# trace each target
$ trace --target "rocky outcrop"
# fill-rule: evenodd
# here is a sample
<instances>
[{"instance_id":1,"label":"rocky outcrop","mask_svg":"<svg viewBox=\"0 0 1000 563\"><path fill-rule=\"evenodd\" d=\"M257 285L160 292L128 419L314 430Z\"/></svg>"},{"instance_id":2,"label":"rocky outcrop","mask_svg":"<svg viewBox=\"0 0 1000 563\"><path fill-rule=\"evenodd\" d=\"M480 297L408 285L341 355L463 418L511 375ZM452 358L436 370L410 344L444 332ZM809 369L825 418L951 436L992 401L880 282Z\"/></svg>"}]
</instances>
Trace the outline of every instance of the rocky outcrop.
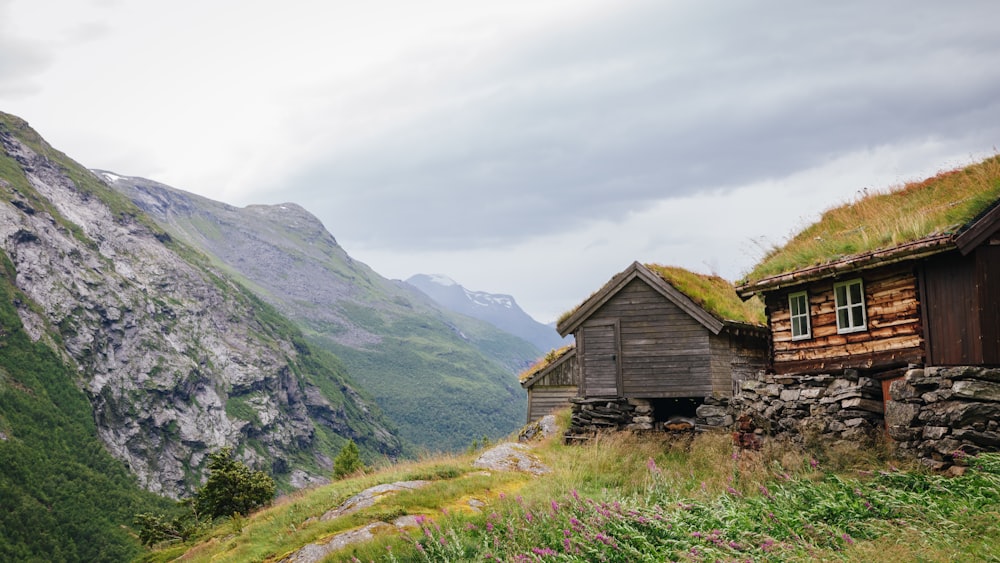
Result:
<instances>
[{"instance_id":1,"label":"rocky outcrop","mask_svg":"<svg viewBox=\"0 0 1000 563\"><path fill-rule=\"evenodd\" d=\"M224 275L209 268L204 259L157 228L138 208L105 186L101 180L50 147L22 121L0 113L0 171L0 249L13 266L15 284L31 301L16 304L24 326L33 339L45 341L77 368L79 384L91 400L100 437L116 457L126 462L144 488L171 496L185 494L198 484L207 453L224 445L237 445L242 459L252 465L282 473L290 470L295 451L314 446L315 421L311 413L322 413L321 422L336 427L338 407L301 377L300 355L308 352L276 323L262 320L259 303ZM398 444L390 435L385 443L386 451L398 450Z\"/></svg>"},{"instance_id":2,"label":"rocky outcrop","mask_svg":"<svg viewBox=\"0 0 1000 563\"><path fill-rule=\"evenodd\" d=\"M496 471L518 471L528 473L536 476L551 472L550 468L544 465L537 457L530 453L531 447L523 443L505 442L488 449L484 452L473 462L473 466L477 468Z\"/></svg>"},{"instance_id":3,"label":"rocky outcrop","mask_svg":"<svg viewBox=\"0 0 1000 563\"><path fill-rule=\"evenodd\" d=\"M516 429L524 413L525 395L514 376L539 354L535 347L482 321L449 312L409 284L387 280L361 262L350 257L318 218L296 204L255 205L239 208L141 178L120 176L106 171L97 171L115 190L129 198L174 239L197 248L227 272L232 273L261 299L281 311L312 336L311 342L335 353L396 424L400 435L431 450L465 448L474 438L503 436ZM336 413L315 411L317 416L337 427ZM435 417L425 416L428 406L434 404Z\"/></svg>"},{"instance_id":4,"label":"rocky outcrop","mask_svg":"<svg viewBox=\"0 0 1000 563\"><path fill-rule=\"evenodd\" d=\"M1000 450L1000 369L977 367L929 367L909 369L904 377L891 383L885 418L889 435L901 452L920 458L931 467L940 468L979 452Z\"/></svg>"}]
</instances>

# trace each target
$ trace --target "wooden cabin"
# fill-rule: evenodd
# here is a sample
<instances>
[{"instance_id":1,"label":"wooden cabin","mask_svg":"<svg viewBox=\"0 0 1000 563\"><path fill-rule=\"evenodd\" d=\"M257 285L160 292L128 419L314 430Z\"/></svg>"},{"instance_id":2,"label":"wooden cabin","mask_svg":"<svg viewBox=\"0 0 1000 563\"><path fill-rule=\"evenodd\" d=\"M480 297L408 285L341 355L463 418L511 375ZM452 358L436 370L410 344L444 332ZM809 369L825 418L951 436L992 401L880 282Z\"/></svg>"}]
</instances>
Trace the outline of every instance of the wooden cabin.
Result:
<instances>
[{"instance_id":1,"label":"wooden cabin","mask_svg":"<svg viewBox=\"0 0 1000 563\"><path fill-rule=\"evenodd\" d=\"M762 306L740 301L730 282L718 277L696 274L680 268L641 264L637 262L615 276L600 289L558 322L557 329L561 336L574 335L579 373L579 395L583 399L649 400L653 406L656 421L673 414L695 415L691 413L671 413L681 398L685 404L699 406L707 397L731 397L736 381L755 375L767 365L767 335Z\"/></svg>"},{"instance_id":2,"label":"wooden cabin","mask_svg":"<svg viewBox=\"0 0 1000 563\"><path fill-rule=\"evenodd\" d=\"M528 391L527 424L533 422L561 408L569 406L570 400L577 396L579 384L579 373L575 345L571 344L551 352L520 375L521 386Z\"/></svg>"},{"instance_id":3,"label":"wooden cabin","mask_svg":"<svg viewBox=\"0 0 1000 563\"><path fill-rule=\"evenodd\" d=\"M766 306L773 348L772 367L777 374L815 374L853 368L880 378L893 377L908 365L949 366L1000 366L1000 156L888 193L871 195L825 213L820 220L766 258L736 289L743 297L762 296Z\"/></svg>"}]
</instances>

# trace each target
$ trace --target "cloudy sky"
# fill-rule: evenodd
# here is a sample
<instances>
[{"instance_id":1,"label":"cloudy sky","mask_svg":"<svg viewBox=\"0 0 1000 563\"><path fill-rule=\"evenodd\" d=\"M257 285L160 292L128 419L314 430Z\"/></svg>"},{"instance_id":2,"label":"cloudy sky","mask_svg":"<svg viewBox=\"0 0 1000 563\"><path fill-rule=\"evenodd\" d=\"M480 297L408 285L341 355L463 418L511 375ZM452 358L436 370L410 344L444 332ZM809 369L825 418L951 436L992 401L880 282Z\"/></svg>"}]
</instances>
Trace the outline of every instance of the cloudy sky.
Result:
<instances>
[{"instance_id":1,"label":"cloudy sky","mask_svg":"<svg viewBox=\"0 0 1000 563\"><path fill-rule=\"evenodd\" d=\"M349 252L387 277L404 278L416 273L444 273L471 289L513 294L528 312L545 323L575 305L634 260L677 265L734 279L748 270L766 249L865 189L883 189L995 154L1000 143L1000 7L996 1L762 2L580 0L480 1L331 0L0 0L0 110L25 118L52 144L86 166L149 178L234 205L294 201L316 214Z\"/></svg>"}]
</instances>

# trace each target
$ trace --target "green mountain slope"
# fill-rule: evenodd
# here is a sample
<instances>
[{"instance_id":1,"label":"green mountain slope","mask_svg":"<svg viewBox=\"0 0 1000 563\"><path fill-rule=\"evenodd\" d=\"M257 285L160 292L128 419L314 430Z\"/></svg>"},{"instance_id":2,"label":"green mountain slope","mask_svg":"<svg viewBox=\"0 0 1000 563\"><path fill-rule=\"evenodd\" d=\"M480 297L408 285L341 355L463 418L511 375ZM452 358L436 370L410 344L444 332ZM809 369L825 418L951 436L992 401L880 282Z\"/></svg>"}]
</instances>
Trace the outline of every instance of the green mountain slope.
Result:
<instances>
[{"instance_id":1,"label":"green mountain slope","mask_svg":"<svg viewBox=\"0 0 1000 563\"><path fill-rule=\"evenodd\" d=\"M164 232L145 213L89 171L50 146L21 119L0 112L0 249L9 261L4 279L20 296L10 303L30 341L46 346L70 367L75 385L91 403L89 412L63 413L74 421L83 415L112 456L124 462L144 489L174 497L187 496L203 478L207 454L224 446L234 446L241 460L254 467L270 471L285 489L325 480L332 468L332 459L347 440L354 440L368 459L399 456L402 445L375 405L359 391L335 356L309 343L295 325L212 264L202 254ZM29 377L18 365L5 374L14 382ZM16 416L17 405L0 409L0 420Z\"/></svg>"},{"instance_id":2,"label":"green mountain slope","mask_svg":"<svg viewBox=\"0 0 1000 563\"><path fill-rule=\"evenodd\" d=\"M165 509L166 500L141 490L123 463L112 458L99 441L88 398L77 388L72 368L47 346L31 340L21 323L14 304L28 299L13 286L14 268L7 256L0 250L0 423L0 561L127 561L139 553L139 543L124 529L138 512Z\"/></svg>"},{"instance_id":3,"label":"green mountain slope","mask_svg":"<svg viewBox=\"0 0 1000 563\"><path fill-rule=\"evenodd\" d=\"M387 280L349 256L319 220L295 204L237 208L139 178L128 178L105 172L98 172L157 221L165 231L211 256L214 264L237 278L298 323L311 341L335 353L359 382L370 391L407 441L432 450L462 448L481 436L497 437L511 432L523 422L526 397L514 375L541 354L537 347L481 321L447 311L406 283Z\"/></svg>"}]
</instances>

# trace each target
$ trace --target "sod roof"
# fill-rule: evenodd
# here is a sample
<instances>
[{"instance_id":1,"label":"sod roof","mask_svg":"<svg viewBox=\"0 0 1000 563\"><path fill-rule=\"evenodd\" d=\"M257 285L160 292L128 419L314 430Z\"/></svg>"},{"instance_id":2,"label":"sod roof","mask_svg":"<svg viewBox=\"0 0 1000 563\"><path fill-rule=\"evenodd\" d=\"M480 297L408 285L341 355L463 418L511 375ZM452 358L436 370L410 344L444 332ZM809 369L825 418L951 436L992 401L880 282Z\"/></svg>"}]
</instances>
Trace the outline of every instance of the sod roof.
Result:
<instances>
[{"instance_id":1,"label":"sod roof","mask_svg":"<svg viewBox=\"0 0 1000 563\"><path fill-rule=\"evenodd\" d=\"M566 334L633 279L640 278L645 280L662 294L717 333L726 324L742 324L763 327L766 323L763 305L758 299L740 300L732 283L719 276L700 274L675 266L633 263L630 267L616 275L601 288L592 294L578 306L562 315L556 326L561 334Z\"/></svg>"},{"instance_id":2,"label":"sod roof","mask_svg":"<svg viewBox=\"0 0 1000 563\"><path fill-rule=\"evenodd\" d=\"M855 200L825 212L819 221L806 228L784 245L769 252L745 278L737 283L742 294L768 285L769 280L830 264L847 262L855 258L867 255L883 260L923 247L944 250L957 234L1000 202L1000 154L963 168L940 173L932 178L884 191L865 193Z\"/></svg>"},{"instance_id":3,"label":"sod roof","mask_svg":"<svg viewBox=\"0 0 1000 563\"><path fill-rule=\"evenodd\" d=\"M547 354L525 370L519 374L519 382L523 383L542 371L559 360L572 351L575 351L575 344L570 344L560 348L551 350Z\"/></svg>"},{"instance_id":4,"label":"sod roof","mask_svg":"<svg viewBox=\"0 0 1000 563\"><path fill-rule=\"evenodd\" d=\"M743 300L738 296L732 283L718 276L695 273L680 267L654 264L646 264L645 266L708 312L720 320L756 325L766 325L766 320L763 304L757 299Z\"/></svg>"}]
</instances>

